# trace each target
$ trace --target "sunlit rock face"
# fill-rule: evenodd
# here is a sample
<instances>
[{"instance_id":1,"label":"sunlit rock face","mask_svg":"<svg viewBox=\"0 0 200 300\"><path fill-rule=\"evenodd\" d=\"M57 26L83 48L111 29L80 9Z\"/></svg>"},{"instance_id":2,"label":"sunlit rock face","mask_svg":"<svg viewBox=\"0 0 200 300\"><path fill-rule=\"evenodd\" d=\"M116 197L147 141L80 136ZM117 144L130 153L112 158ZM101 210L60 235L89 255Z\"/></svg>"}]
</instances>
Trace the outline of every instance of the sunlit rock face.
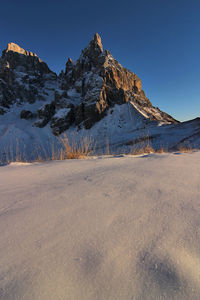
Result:
<instances>
[{"instance_id":1,"label":"sunlit rock face","mask_svg":"<svg viewBox=\"0 0 200 300\"><path fill-rule=\"evenodd\" d=\"M25 50L18 45L14 43L9 43L6 50L6 53L10 51L15 52L21 54L23 54L29 56L34 56L38 57L37 56L35 53L29 52L26 50Z\"/></svg>"},{"instance_id":2,"label":"sunlit rock face","mask_svg":"<svg viewBox=\"0 0 200 300\"><path fill-rule=\"evenodd\" d=\"M145 120L154 121L165 123L172 123L177 122L172 117L161 111L157 108L154 108L142 89L141 81L138 76L127 69L122 67L118 61L116 61L108 50L103 50L103 47L100 36L96 33L88 45L82 52L78 60L74 61L68 58L65 71L58 76L53 72L49 68L35 53L25 50L14 43L9 43L5 51L4 50L0 59L0 115L5 114L15 104L22 106L21 118L31 121L32 126L36 126L43 129L48 123L54 135L58 135L73 126L79 129L83 128L88 129L92 128L95 124L106 116L111 109L114 110L116 105L128 104ZM37 111L32 112L30 108L27 111L22 108L27 103L32 104L37 103L41 103Z\"/></svg>"}]
</instances>

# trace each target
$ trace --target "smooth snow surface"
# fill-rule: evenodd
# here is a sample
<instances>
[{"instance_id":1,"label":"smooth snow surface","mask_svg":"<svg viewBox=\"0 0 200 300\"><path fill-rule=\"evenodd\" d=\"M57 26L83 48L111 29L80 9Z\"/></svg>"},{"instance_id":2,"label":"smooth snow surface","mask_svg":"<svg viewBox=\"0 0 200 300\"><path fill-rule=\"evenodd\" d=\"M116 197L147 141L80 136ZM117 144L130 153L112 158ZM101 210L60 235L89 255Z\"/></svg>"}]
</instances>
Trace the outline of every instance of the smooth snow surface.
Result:
<instances>
[{"instance_id":1,"label":"smooth snow surface","mask_svg":"<svg viewBox=\"0 0 200 300\"><path fill-rule=\"evenodd\" d=\"M150 155L142 157L119 157L96 159L57 161L25 165L15 165L0 167L0 300L110 300L178 299L200 299L200 151L189 154L176 154Z\"/></svg>"}]
</instances>

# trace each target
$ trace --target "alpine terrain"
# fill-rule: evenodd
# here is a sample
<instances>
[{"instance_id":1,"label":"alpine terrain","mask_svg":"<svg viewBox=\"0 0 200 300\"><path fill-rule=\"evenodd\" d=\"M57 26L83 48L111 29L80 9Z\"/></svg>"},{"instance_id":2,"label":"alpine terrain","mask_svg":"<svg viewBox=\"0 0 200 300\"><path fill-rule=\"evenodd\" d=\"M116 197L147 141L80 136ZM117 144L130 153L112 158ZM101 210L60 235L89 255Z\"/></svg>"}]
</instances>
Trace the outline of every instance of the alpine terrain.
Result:
<instances>
[{"instance_id":1,"label":"alpine terrain","mask_svg":"<svg viewBox=\"0 0 200 300\"><path fill-rule=\"evenodd\" d=\"M39 148L50 154L53 145L59 146L59 136L65 133L69 139L80 141L82 137L86 136L95 141L96 149L104 149L108 140L111 147L117 151L128 151L131 146L148 137L154 147L166 146L170 149L176 149L180 143L189 143L198 147L200 143L200 118L188 122L180 123L168 114L153 106L142 89L141 81L138 76L122 66L116 61L108 50L103 50L100 36L96 33L89 44L82 52L77 61L68 58L65 70L58 75L49 69L46 63L41 60L36 54L28 51L13 43L8 44L7 49L3 51L0 60L0 147L1 159L7 155L15 156L17 152L26 153L30 159L35 157Z\"/></svg>"}]
</instances>

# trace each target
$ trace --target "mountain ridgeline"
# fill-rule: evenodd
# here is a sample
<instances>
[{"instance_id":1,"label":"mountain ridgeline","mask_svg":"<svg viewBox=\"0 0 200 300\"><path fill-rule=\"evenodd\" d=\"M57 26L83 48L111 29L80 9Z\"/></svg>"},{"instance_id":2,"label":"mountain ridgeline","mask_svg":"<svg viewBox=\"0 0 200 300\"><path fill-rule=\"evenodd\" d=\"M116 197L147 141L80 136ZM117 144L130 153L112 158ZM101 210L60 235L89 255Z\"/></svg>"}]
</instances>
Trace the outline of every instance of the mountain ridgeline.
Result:
<instances>
[{"instance_id":1,"label":"mountain ridgeline","mask_svg":"<svg viewBox=\"0 0 200 300\"><path fill-rule=\"evenodd\" d=\"M89 130L102 119L114 112L116 108L120 110L119 106L126 106L132 116L133 124L139 119L139 126L150 123L165 124L178 123L175 119L157 108L154 108L142 89L141 81L138 76L127 69L122 67L118 61L116 61L108 50L103 50L100 36L96 33L89 44L82 52L78 60L73 61L69 58L66 64L65 72L61 72L59 76L48 68L46 63L41 60L36 54L25 50L13 43L8 44L7 49L3 51L0 60L0 115L5 115L15 106L21 108L19 119L25 119L34 127L43 128L48 125L54 135L57 136L72 127L78 130L83 129ZM124 109L120 112L123 114Z\"/></svg>"}]
</instances>

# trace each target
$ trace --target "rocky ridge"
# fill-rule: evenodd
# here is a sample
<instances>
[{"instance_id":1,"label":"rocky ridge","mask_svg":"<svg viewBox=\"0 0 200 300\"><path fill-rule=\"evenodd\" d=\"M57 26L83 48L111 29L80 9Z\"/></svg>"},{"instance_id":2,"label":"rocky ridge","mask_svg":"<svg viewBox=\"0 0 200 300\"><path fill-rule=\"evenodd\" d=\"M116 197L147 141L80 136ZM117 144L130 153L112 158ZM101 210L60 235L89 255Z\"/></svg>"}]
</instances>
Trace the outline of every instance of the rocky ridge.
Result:
<instances>
[{"instance_id":1,"label":"rocky ridge","mask_svg":"<svg viewBox=\"0 0 200 300\"><path fill-rule=\"evenodd\" d=\"M17 104L22 105L27 102L32 104L39 100L45 101L49 95L46 87L50 84L54 87L57 80L57 75L48 68L47 64L40 60L36 54L27 51L21 48L17 45L13 43L8 44L6 51L4 50L0 59L0 114L6 113L13 104Z\"/></svg>"},{"instance_id":2,"label":"rocky ridge","mask_svg":"<svg viewBox=\"0 0 200 300\"><path fill-rule=\"evenodd\" d=\"M144 93L141 82L137 75L122 67L118 61L116 61L108 50L103 50L100 36L96 33L89 44L82 52L77 61L73 61L69 58L66 64L66 69L59 76L50 70L48 66L35 54L25 50L13 43L8 44L7 49L3 51L0 61L0 115L6 114L13 105L21 106L21 110L20 117L28 120L32 125L43 129L48 123L54 135L58 135L73 126L79 129L84 128L90 130L96 123L115 110L116 105L131 105L132 109L135 110L142 120L147 123L152 121L164 124L176 123L177 121L167 114L154 107ZM39 103L36 111L29 110L25 110L23 105L27 103L32 104Z\"/></svg>"}]
</instances>

